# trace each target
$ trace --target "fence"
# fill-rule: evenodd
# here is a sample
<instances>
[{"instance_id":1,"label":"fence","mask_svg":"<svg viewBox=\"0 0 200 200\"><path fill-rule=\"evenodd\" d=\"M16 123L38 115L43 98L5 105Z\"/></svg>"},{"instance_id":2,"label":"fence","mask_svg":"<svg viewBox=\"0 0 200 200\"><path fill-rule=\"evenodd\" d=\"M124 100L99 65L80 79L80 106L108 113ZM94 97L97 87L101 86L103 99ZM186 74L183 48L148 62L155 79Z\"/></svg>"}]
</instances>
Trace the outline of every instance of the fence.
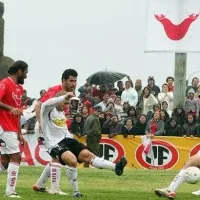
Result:
<instances>
[{"instance_id":1,"label":"fence","mask_svg":"<svg viewBox=\"0 0 200 200\"><path fill-rule=\"evenodd\" d=\"M115 162L122 156L126 156L128 161L127 168L131 168L162 169L180 169L186 159L195 154L200 150L200 138L193 138L171 137L155 137L152 142L152 158L148 157L144 152L144 147L140 136L133 137L128 135L127 139L120 135L116 136L111 139L106 136L108 135L102 135L101 144L101 156L110 161ZM35 135L26 135L25 138L27 143L23 150L22 157L22 165L37 165L35 166L47 164L50 160L50 156L38 146ZM80 142L85 143L85 137L78 139ZM80 164L79 167L83 167Z\"/></svg>"}]
</instances>

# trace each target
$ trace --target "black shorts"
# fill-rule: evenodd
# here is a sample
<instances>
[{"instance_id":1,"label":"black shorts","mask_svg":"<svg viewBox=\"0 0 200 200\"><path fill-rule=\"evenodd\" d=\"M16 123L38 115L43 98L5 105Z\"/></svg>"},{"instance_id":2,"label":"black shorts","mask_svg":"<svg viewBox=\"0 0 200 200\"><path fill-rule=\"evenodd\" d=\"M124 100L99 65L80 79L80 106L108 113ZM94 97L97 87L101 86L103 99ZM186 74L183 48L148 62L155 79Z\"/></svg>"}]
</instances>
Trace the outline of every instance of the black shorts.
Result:
<instances>
[{"instance_id":1,"label":"black shorts","mask_svg":"<svg viewBox=\"0 0 200 200\"><path fill-rule=\"evenodd\" d=\"M83 149L87 149L87 147L83 144L79 142L75 139L69 138L64 138L63 140L58 143L58 146L62 148L63 150L64 148L66 152L67 150L71 151L74 154L77 159L78 162L81 163L78 161L78 157L80 153Z\"/></svg>"}]
</instances>

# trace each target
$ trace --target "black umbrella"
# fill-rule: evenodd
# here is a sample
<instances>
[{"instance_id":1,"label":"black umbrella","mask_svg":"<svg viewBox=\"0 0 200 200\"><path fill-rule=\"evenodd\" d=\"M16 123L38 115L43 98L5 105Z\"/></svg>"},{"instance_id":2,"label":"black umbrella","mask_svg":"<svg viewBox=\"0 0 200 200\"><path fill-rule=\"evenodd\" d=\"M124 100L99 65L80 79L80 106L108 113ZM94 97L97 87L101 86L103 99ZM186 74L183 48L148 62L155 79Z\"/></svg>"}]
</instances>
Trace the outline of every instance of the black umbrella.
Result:
<instances>
[{"instance_id":1,"label":"black umbrella","mask_svg":"<svg viewBox=\"0 0 200 200\"><path fill-rule=\"evenodd\" d=\"M87 82L91 85L93 84L97 85L101 85L105 84L114 83L119 80L120 80L126 76L128 75L122 73L110 71L104 70L106 71L100 71L93 74L87 78Z\"/></svg>"}]
</instances>

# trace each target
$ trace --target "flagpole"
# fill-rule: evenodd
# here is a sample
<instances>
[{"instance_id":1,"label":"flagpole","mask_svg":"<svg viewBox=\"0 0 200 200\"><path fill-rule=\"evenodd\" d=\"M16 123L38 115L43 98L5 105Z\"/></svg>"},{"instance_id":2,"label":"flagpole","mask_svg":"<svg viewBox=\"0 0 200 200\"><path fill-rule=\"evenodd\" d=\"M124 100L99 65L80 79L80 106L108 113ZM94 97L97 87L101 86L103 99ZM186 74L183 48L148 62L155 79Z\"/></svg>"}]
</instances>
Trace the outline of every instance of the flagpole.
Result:
<instances>
[{"instance_id":1,"label":"flagpole","mask_svg":"<svg viewBox=\"0 0 200 200\"><path fill-rule=\"evenodd\" d=\"M187 61L187 54L185 53L175 53L175 60L174 77L174 90L173 107L176 108L178 104L179 105L183 106L183 108L185 108L185 104L186 90L186 79Z\"/></svg>"}]
</instances>

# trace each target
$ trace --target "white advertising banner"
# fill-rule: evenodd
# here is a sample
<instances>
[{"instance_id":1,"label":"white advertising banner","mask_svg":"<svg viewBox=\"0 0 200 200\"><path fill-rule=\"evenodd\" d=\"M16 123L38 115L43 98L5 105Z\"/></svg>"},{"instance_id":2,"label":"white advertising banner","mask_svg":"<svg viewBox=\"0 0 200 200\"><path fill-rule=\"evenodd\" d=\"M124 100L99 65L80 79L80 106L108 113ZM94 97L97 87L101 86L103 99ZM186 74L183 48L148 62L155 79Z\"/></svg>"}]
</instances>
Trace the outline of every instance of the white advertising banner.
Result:
<instances>
[{"instance_id":1,"label":"white advertising banner","mask_svg":"<svg viewBox=\"0 0 200 200\"><path fill-rule=\"evenodd\" d=\"M196 52L200 52L200 0L148 0L147 19L147 28L145 34L145 52L172 52L181 53Z\"/></svg>"}]
</instances>

